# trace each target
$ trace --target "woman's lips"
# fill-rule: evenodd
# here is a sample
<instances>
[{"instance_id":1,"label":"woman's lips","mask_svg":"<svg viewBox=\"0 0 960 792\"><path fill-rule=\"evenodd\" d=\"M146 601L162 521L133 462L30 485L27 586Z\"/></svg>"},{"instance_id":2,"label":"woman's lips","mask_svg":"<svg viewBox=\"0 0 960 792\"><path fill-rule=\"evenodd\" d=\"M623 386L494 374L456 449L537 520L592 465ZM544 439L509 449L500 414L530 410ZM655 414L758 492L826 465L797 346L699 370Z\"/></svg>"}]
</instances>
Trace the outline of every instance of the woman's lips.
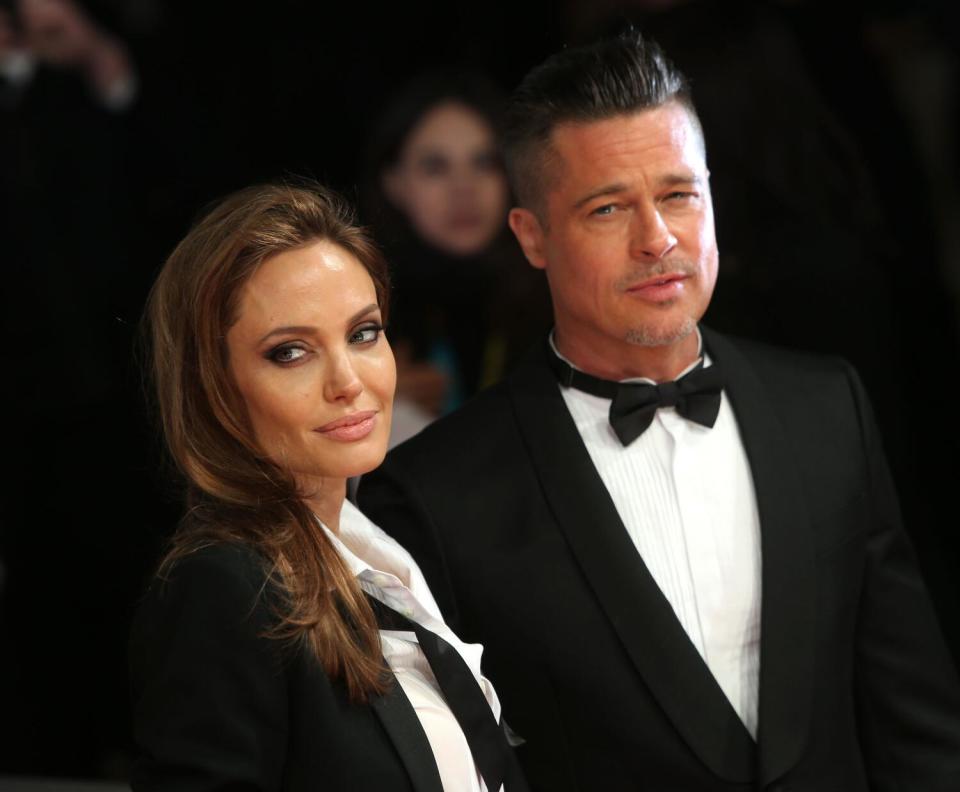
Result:
<instances>
[{"instance_id":1,"label":"woman's lips","mask_svg":"<svg viewBox=\"0 0 960 792\"><path fill-rule=\"evenodd\" d=\"M484 222L484 216L479 213L462 213L450 215L447 219L447 225L450 229L457 230L467 230L476 228L482 226Z\"/></svg>"},{"instance_id":2,"label":"woman's lips","mask_svg":"<svg viewBox=\"0 0 960 792\"><path fill-rule=\"evenodd\" d=\"M342 417L314 430L331 439L346 442L356 441L364 438L372 432L375 425L376 411L361 411Z\"/></svg>"},{"instance_id":3,"label":"woman's lips","mask_svg":"<svg viewBox=\"0 0 960 792\"><path fill-rule=\"evenodd\" d=\"M630 287L627 291L631 294L652 302L664 302L680 296L684 289L684 282L688 276L677 273L652 278Z\"/></svg>"}]
</instances>

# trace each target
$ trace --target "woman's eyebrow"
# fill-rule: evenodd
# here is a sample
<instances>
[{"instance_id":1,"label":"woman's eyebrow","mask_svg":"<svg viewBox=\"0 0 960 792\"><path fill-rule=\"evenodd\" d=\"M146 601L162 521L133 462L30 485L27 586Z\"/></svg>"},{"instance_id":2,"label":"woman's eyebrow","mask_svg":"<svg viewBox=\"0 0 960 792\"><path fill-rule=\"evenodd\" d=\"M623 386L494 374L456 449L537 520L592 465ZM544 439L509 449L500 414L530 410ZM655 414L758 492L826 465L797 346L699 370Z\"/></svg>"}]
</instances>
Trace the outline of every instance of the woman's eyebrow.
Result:
<instances>
[{"instance_id":1,"label":"woman's eyebrow","mask_svg":"<svg viewBox=\"0 0 960 792\"><path fill-rule=\"evenodd\" d=\"M273 336L291 334L315 334L319 331L315 326L301 325L296 325L292 326L283 326L272 329L259 340L258 344L262 344ZM376 310L380 307L375 303L371 303L360 310L348 319L347 324L352 325L368 314Z\"/></svg>"},{"instance_id":2,"label":"woman's eyebrow","mask_svg":"<svg viewBox=\"0 0 960 792\"><path fill-rule=\"evenodd\" d=\"M272 329L259 340L258 345L272 337L277 335L296 334L303 334L307 335L316 333L317 328L310 326L299 325L295 326L285 326Z\"/></svg>"}]
</instances>

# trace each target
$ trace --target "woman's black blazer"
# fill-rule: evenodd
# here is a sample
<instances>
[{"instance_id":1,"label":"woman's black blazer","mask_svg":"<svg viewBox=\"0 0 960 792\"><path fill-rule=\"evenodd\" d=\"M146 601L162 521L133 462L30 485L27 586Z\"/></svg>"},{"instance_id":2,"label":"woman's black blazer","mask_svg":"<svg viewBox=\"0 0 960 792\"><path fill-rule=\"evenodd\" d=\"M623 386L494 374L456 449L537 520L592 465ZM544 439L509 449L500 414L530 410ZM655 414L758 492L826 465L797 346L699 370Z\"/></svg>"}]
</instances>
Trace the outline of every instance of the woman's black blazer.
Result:
<instances>
[{"instance_id":1,"label":"woman's black blazer","mask_svg":"<svg viewBox=\"0 0 960 792\"><path fill-rule=\"evenodd\" d=\"M395 682L388 694L365 705L350 702L344 684L328 677L317 660L306 650L263 636L275 621L265 563L254 551L240 545L218 544L198 551L177 562L169 576L154 581L139 609L131 634L130 652L135 740L139 749L131 783L135 792L211 792L215 790L283 790L313 792L324 790L443 792L432 750L413 709Z\"/></svg>"}]
</instances>

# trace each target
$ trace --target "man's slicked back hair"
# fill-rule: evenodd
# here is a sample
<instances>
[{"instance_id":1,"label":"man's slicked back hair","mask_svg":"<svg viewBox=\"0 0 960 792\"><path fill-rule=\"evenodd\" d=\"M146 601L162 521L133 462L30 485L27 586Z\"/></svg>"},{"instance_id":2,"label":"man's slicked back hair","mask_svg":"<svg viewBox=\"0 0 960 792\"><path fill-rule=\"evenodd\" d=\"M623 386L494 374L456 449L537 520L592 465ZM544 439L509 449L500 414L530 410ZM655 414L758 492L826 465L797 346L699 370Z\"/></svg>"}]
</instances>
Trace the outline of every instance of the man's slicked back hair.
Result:
<instances>
[{"instance_id":1,"label":"man's slicked back hair","mask_svg":"<svg viewBox=\"0 0 960 792\"><path fill-rule=\"evenodd\" d=\"M521 205L532 210L545 220L545 196L549 186L547 175L551 133L558 125L566 123L587 123L635 113L677 101L686 108L702 140L702 135L685 76L666 58L658 45L631 28L613 38L604 39L590 45L561 51L553 55L528 73L511 96L504 120L503 139L507 169L512 188Z\"/></svg>"}]
</instances>

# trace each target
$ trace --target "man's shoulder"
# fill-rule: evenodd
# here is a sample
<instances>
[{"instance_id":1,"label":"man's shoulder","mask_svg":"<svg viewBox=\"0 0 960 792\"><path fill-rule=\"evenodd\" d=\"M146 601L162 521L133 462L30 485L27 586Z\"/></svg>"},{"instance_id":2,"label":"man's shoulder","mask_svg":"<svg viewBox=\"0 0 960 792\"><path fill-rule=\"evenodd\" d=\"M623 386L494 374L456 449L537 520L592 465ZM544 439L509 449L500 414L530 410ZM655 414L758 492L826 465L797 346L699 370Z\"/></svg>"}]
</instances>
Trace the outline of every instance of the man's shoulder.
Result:
<instances>
[{"instance_id":1,"label":"man's shoulder","mask_svg":"<svg viewBox=\"0 0 960 792\"><path fill-rule=\"evenodd\" d=\"M729 335L706 329L704 334L709 352L714 351L721 357L731 350L740 355L761 378L792 381L823 377L828 378L849 377L852 367L849 362L839 356L794 349L773 345L752 339Z\"/></svg>"},{"instance_id":2,"label":"man's shoulder","mask_svg":"<svg viewBox=\"0 0 960 792\"><path fill-rule=\"evenodd\" d=\"M508 379L486 388L453 412L438 419L413 437L393 449L389 455L394 458L411 456L440 451L450 451L483 444L501 435L506 424L510 422L513 410L509 394L510 386Z\"/></svg>"},{"instance_id":3,"label":"man's shoulder","mask_svg":"<svg viewBox=\"0 0 960 792\"><path fill-rule=\"evenodd\" d=\"M705 336L710 354L715 354L723 368L726 385L733 393L743 395L751 382L761 387L746 391L766 399L788 419L808 427L813 422L832 427L836 422L847 423L863 414L868 400L859 377L852 365L842 357L789 349L751 340L709 332Z\"/></svg>"}]
</instances>

